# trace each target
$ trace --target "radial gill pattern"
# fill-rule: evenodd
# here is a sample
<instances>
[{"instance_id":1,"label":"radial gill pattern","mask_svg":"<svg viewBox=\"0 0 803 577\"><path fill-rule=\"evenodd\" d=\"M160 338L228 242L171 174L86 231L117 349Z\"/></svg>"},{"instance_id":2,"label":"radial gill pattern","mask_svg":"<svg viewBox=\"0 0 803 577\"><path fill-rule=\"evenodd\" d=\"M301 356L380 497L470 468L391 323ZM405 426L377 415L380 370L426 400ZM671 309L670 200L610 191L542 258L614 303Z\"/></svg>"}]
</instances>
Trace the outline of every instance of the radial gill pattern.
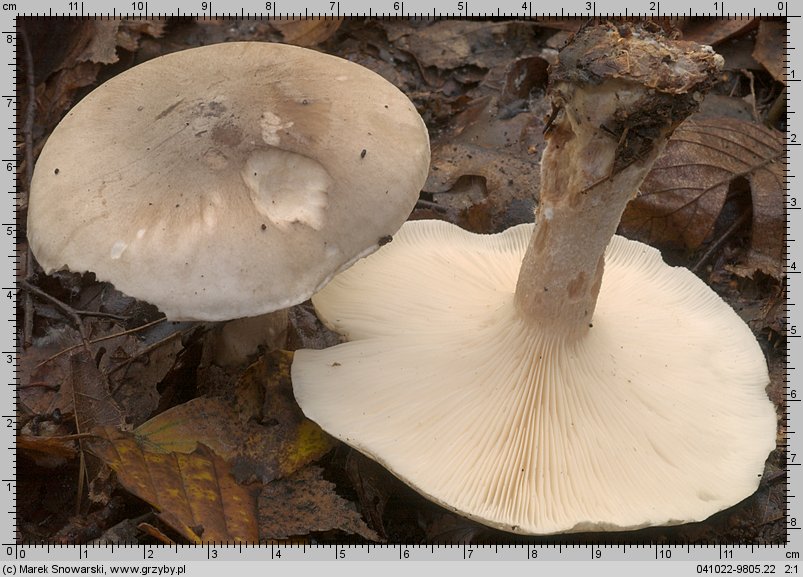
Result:
<instances>
[{"instance_id":1,"label":"radial gill pattern","mask_svg":"<svg viewBox=\"0 0 803 577\"><path fill-rule=\"evenodd\" d=\"M497 235L474 235L442 221L407 222L391 243L337 277L313 299L321 319L351 341L322 351L297 351L292 372L296 397L305 413L328 432L380 462L423 495L480 522L512 532L541 534L570 531L623 529L700 520L745 498L756 489L767 455L775 446L775 412L764 391L768 378L764 358L750 330L720 298L687 270L666 266L655 249L615 236L607 250L605 274L591 330L579 340L566 342L521 319L512 301L519 269L533 227L525 224Z\"/></svg>"}]
</instances>

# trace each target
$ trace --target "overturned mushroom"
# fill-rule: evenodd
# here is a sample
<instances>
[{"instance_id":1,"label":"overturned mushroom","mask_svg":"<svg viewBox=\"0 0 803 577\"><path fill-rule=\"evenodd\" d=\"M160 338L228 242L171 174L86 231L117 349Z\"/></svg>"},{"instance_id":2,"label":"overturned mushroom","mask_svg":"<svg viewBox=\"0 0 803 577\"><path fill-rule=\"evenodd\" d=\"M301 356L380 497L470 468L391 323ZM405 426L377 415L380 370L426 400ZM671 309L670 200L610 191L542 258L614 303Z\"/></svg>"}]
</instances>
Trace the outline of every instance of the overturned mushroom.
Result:
<instances>
[{"instance_id":1,"label":"overturned mushroom","mask_svg":"<svg viewBox=\"0 0 803 577\"><path fill-rule=\"evenodd\" d=\"M557 110L543 157L540 202L535 225L521 225L497 235L474 235L444 222L406 222L392 244L339 276L312 300L323 321L353 341L321 351L297 351L292 370L295 395L304 412L327 431L379 461L429 499L483 523L513 532L540 534L571 531L627 529L700 520L745 498L757 488L767 454L775 447L776 414L764 391L769 379L764 357L751 331L729 306L688 270L666 266L655 249L614 235L619 218L675 126L694 110L722 64L709 47L669 40L643 26L585 28L562 53L551 75L551 94Z\"/></svg>"},{"instance_id":2,"label":"overturned mushroom","mask_svg":"<svg viewBox=\"0 0 803 577\"><path fill-rule=\"evenodd\" d=\"M171 320L223 320L260 315L298 304L326 284L333 275L380 246L382 237L395 233L413 207L426 176L429 160L428 133L413 104L395 87L371 71L343 59L292 46L253 42L219 44L166 55L135 67L106 82L77 104L52 133L37 163L30 193L28 234L32 250L46 272L58 270L89 271L128 294L158 306Z\"/></svg>"}]
</instances>

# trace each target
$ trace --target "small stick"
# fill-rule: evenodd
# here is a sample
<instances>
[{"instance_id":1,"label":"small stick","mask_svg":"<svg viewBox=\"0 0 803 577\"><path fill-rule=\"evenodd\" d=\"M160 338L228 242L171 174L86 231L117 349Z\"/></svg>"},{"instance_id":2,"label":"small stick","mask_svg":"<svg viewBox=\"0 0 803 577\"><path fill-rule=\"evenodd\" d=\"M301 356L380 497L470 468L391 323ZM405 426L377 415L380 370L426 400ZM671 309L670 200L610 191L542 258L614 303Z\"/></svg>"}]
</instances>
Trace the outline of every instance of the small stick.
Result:
<instances>
[{"instance_id":1,"label":"small stick","mask_svg":"<svg viewBox=\"0 0 803 577\"><path fill-rule=\"evenodd\" d=\"M33 128L36 110L36 99L33 56L28 38L24 27L20 27L19 33L22 43L27 71L26 78L26 84L28 92L28 100L26 112L26 117L23 130L25 142L26 170L26 193L28 192L33 175L34 162L33 153ZM21 204L27 206L27 202Z\"/></svg>"},{"instance_id":2,"label":"small stick","mask_svg":"<svg viewBox=\"0 0 803 577\"><path fill-rule=\"evenodd\" d=\"M179 333L173 333L137 352L129 358L106 371L104 376L108 377L119 370L128 366L132 363L156 350L179 336ZM109 392L113 396L117 393L119 386Z\"/></svg>"},{"instance_id":3,"label":"small stick","mask_svg":"<svg viewBox=\"0 0 803 577\"><path fill-rule=\"evenodd\" d=\"M29 295L34 294L38 297L50 302L57 307L71 319L78 329L83 341L86 341L85 329L82 321L76 310L58 299L46 293L46 292L32 284L27 280L23 280L19 282L19 286L25 290Z\"/></svg>"},{"instance_id":4,"label":"small stick","mask_svg":"<svg viewBox=\"0 0 803 577\"><path fill-rule=\"evenodd\" d=\"M131 318L111 313L82 310L74 309L68 305L27 281L21 281L20 286L25 290L37 295L39 297L52 303L69 315L73 319L81 316L88 316L113 319L114 320L125 321Z\"/></svg>"},{"instance_id":5,"label":"small stick","mask_svg":"<svg viewBox=\"0 0 803 577\"><path fill-rule=\"evenodd\" d=\"M86 344L95 344L103 341L138 332L151 327L167 320L163 317L156 320L134 328L94 339L87 342ZM38 368L54 360L62 355L71 351L85 346L85 342L80 344L74 345L62 350L37 364L35 368Z\"/></svg>"},{"instance_id":6,"label":"small stick","mask_svg":"<svg viewBox=\"0 0 803 577\"><path fill-rule=\"evenodd\" d=\"M89 438L97 438L97 435L90 433L81 433L79 434L74 434L51 436L40 436L36 438L40 439L54 441L67 441L84 439Z\"/></svg>"},{"instance_id":7,"label":"small stick","mask_svg":"<svg viewBox=\"0 0 803 577\"><path fill-rule=\"evenodd\" d=\"M765 121L765 125L771 127L776 127L785 113L786 105L786 87L784 87L778 97L774 101L769 110Z\"/></svg>"},{"instance_id":8,"label":"small stick","mask_svg":"<svg viewBox=\"0 0 803 577\"><path fill-rule=\"evenodd\" d=\"M420 199L416 203L416 208L429 209L438 212L446 212L448 211L447 207L442 206L434 202Z\"/></svg>"},{"instance_id":9,"label":"small stick","mask_svg":"<svg viewBox=\"0 0 803 577\"><path fill-rule=\"evenodd\" d=\"M33 147L33 128L36 109L36 100L33 56L28 38L24 27L20 27L19 33L22 43L27 71L26 76L26 82L28 93L28 99L25 122L23 129L26 164L26 173L25 200L18 199L17 216L23 206L27 207L29 193L33 175L34 160ZM33 299L29 291L24 295L24 316L22 346L27 349L32 343L34 314ZM34 266L30 249L26 244L25 253L26 268L25 273L27 280L30 276Z\"/></svg>"},{"instance_id":10,"label":"small stick","mask_svg":"<svg viewBox=\"0 0 803 577\"><path fill-rule=\"evenodd\" d=\"M744 211L741 215L716 241L712 243L691 269L691 271L697 273L699 270L708 260L724 243L735 231L745 223L753 211L749 209Z\"/></svg>"},{"instance_id":11,"label":"small stick","mask_svg":"<svg viewBox=\"0 0 803 577\"><path fill-rule=\"evenodd\" d=\"M19 390L31 388L39 387L54 391L60 391L60 384L53 385L46 382L31 382L27 384L22 384L18 386Z\"/></svg>"}]
</instances>

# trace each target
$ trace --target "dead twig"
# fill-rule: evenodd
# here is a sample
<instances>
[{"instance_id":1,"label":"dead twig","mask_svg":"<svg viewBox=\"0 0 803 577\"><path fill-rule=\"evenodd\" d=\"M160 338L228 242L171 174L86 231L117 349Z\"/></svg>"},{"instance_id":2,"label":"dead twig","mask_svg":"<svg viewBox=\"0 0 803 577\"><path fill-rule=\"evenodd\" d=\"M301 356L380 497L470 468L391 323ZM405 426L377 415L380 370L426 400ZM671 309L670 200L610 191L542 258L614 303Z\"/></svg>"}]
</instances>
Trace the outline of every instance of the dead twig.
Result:
<instances>
[{"instance_id":1,"label":"dead twig","mask_svg":"<svg viewBox=\"0 0 803 577\"><path fill-rule=\"evenodd\" d=\"M173 333L137 352L129 358L106 371L105 376L108 377L118 371L130 365L134 362L148 355L159 348L165 345L172 340L176 338L180 338L179 333ZM109 392L113 397L117 392L120 385Z\"/></svg>"},{"instance_id":2,"label":"dead twig","mask_svg":"<svg viewBox=\"0 0 803 577\"><path fill-rule=\"evenodd\" d=\"M715 241L711 243L705 252L694 265L690 270L696 274L715 252L719 250L726 240L750 218L752 211L749 209L744 211L738 219Z\"/></svg>"},{"instance_id":3,"label":"dead twig","mask_svg":"<svg viewBox=\"0 0 803 577\"><path fill-rule=\"evenodd\" d=\"M751 98L750 97L752 108L753 118L754 122L758 123L762 122L757 108L757 98L755 90L755 80L754 76L751 71L745 69L741 69L742 74L744 74L748 78L750 90Z\"/></svg>"},{"instance_id":4,"label":"dead twig","mask_svg":"<svg viewBox=\"0 0 803 577\"><path fill-rule=\"evenodd\" d=\"M24 289L27 295L34 295L53 304L58 308L71 320L78 330L83 341L86 341L86 335L82 320L77 311L65 303L54 297L32 284L27 280L22 280L19 284L20 288Z\"/></svg>"},{"instance_id":5,"label":"dead twig","mask_svg":"<svg viewBox=\"0 0 803 577\"><path fill-rule=\"evenodd\" d=\"M80 317L89 316L103 318L107 318L122 321L127 321L130 317L103 312L91 311L74 309L68 305L27 281L23 281L19 284L23 289L32 293L41 298L50 302L55 305L69 316L74 322L77 318L80 322Z\"/></svg>"},{"instance_id":6,"label":"dead twig","mask_svg":"<svg viewBox=\"0 0 803 577\"><path fill-rule=\"evenodd\" d=\"M80 316L87 316L101 318L105 318L124 322L130 320L131 317L110 313L94 311L80 310L74 311Z\"/></svg>"},{"instance_id":7,"label":"dead twig","mask_svg":"<svg viewBox=\"0 0 803 577\"><path fill-rule=\"evenodd\" d=\"M98 438L97 434L89 433L81 433L79 434L60 435L54 436L39 436L35 438L48 441L68 441L84 439L91 438Z\"/></svg>"},{"instance_id":8,"label":"dead twig","mask_svg":"<svg viewBox=\"0 0 803 577\"><path fill-rule=\"evenodd\" d=\"M135 328L111 334L88 341L86 344L95 344L106 340L110 340L122 336L135 333L151 327L162 322L166 321L166 317L161 318L150 322ZM35 368L37 369L63 355L64 354L85 346L85 344L81 343L62 350L37 364Z\"/></svg>"},{"instance_id":9,"label":"dead twig","mask_svg":"<svg viewBox=\"0 0 803 577\"><path fill-rule=\"evenodd\" d=\"M33 175L34 162L33 155L33 127L35 119L36 107L35 77L34 72L34 64L32 52L25 28L20 26L19 33L24 53L26 68L26 85L28 93L28 99L26 111L26 115L23 130L25 147L26 171L26 195L29 190ZM26 202L21 205L28 206Z\"/></svg>"},{"instance_id":10,"label":"dead twig","mask_svg":"<svg viewBox=\"0 0 803 577\"><path fill-rule=\"evenodd\" d=\"M443 213L448 212L448 208L440 205L434 202L420 199L416 203L415 208L432 210L436 212L441 212Z\"/></svg>"},{"instance_id":11,"label":"dead twig","mask_svg":"<svg viewBox=\"0 0 803 577\"><path fill-rule=\"evenodd\" d=\"M767 114L765 125L771 128L777 127L781 121L785 117L787 105L786 87L784 87L778 97L775 98Z\"/></svg>"},{"instance_id":12,"label":"dead twig","mask_svg":"<svg viewBox=\"0 0 803 577\"><path fill-rule=\"evenodd\" d=\"M27 207L29 193L33 175L34 162L33 153L33 128L36 109L36 102L34 64L31 47L24 27L20 27L18 31L24 54L26 69L26 84L28 92L28 100L25 121L23 127L26 166L24 199L18 194L16 210L18 218L23 207ZM24 314L23 333L23 348L29 347L32 343L34 312L33 299L30 292L26 292L23 301ZM33 258L29 247L26 242L24 250L25 254L25 268L26 282L30 277L33 266Z\"/></svg>"},{"instance_id":13,"label":"dead twig","mask_svg":"<svg viewBox=\"0 0 803 577\"><path fill-rule=\"evenodd\" d=\"M61 386L58 384L52 384L45 382L29 382L31 383L17 385L19 390L33 388L42 388L54 391L59 391Z\"/></svg>"}]
</instances>

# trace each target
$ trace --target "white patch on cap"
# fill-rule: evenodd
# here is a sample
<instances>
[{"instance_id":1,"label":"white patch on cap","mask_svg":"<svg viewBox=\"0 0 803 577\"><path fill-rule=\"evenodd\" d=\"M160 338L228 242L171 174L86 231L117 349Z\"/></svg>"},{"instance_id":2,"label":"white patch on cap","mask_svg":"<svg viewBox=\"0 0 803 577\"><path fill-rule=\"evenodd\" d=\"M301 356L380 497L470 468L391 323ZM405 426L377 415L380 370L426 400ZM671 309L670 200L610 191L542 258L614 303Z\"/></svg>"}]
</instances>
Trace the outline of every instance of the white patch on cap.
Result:
<instances>
[{"instance_id":1,"label":"white patch on cap","mask_svg":"<svg viewBox=\"0 0 803 577\"><path fill-rule=\"evenodd\" d=\"M202 217L203 221L207 228L211 229L215 227L217 222L217 217L215 207L211 204L210 204L203 207L202 212Z\"/></svg>"},{"instance_id":2,"label":"white patch on cap","mask_svg":"<svg viewBox=\"0 0 803 577\"><path fill-rule=\"evenodd\" d=\"M146 233L147 229L144 228L137 230L136 237L139 241L140 240L143 238Z\"/></svg>"},{"instance_id":3,"label":"white patch on cap","mask_svg":"<svg viewBox=\"0 0 803 577\"><path fill-rule=\"evenodd\" d=\"M292 121L282 122L281 118L272 112L265 111L260 118L260 123L262 131L262 138L265 143L272 146L278 146L280 138L278 133L282 130L290 129L294 124Z\"/></svg>"},{"instance_id":4,"label":"white patch on cap","mask_svg":"<svg viewBox=\"0 0 803 577\"><path fill-rule=\"evenodd\" d=\"M266 148L254 151L247 160L241 174L249 190L251 199L257 210L278 227L285 228L297 223L319 230L323 227L328 199L328 192L334 182L324 167L315 160L303 155L275 148Z\"/></svg>"},{"instance_id":5,"label":"white patch on cap","mask_svg":"<svg viewBox=\"0 0 803 577\"><path fill-rule=\"evenodd\" d=\"M128 245L127 243L121 240L117 240L114 244L111 249L110 256L112 260L116 260L120 258L126 249Z\"/></svg>"}]
</instances>

